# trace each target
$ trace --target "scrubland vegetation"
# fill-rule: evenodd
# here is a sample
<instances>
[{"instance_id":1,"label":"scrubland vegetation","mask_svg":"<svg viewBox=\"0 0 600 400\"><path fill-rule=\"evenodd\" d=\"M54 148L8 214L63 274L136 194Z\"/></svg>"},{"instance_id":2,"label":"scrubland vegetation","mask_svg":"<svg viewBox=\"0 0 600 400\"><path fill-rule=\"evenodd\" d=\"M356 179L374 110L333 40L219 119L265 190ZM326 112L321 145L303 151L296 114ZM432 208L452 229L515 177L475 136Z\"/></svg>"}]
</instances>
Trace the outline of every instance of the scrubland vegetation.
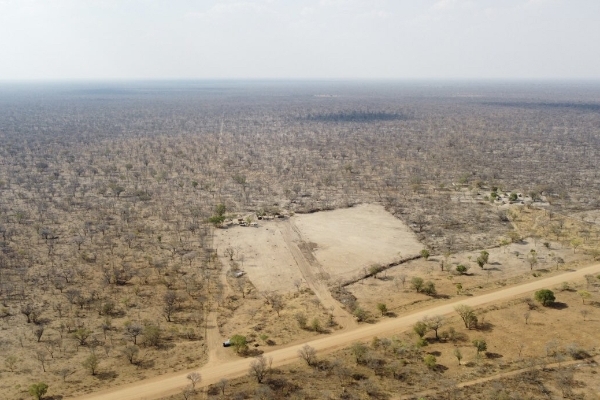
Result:
<instances>
[{"instance_id":1,"label":"scrubland vegetation","mask_svg":"<svg viewBox=\"0 0 600 400\"><path fill-rule=\"evenodd\" d=\"M392 85L370 84L222 83L160 84L0 86L0 397L15 399L49 396L61 398L204 364L224 336L246 335L251 356L275 346L386 318L429 305L593 263L599 257L598 234L600 137L599 88L579 86ZM201 394L201 381L190 379L194 387L178 397L243 398L393 398L406 394L434 398L540 398L540 388L564 396L591 396L595 369L589 358L595 355L599 278L592 276L585 282L570 282L552 290L557 300L542 305L517 301L474 311L474 326L463 326L458 316L446 316L438 333L427 320L421 330L354 346L340 353L303 358L305 364L270 370L262 377L222 383ZM370 264L348 279L316 274L299 282L295 291L275 294L257 290L247 275L237 279L231 272L243 270L245 255L215 245L215 232L228 220L312 213L376 202L405 224L427 252L391 265ZM522 371L502 378L506 383L482 381L461 389L457 384L508 371ZM319 267L318 243L300 248L312 267ZM484 340L488 348L477 351L474 340ZM565 361L582 357L585 368ZM224 357L238 357L228 349L218 349ZM339 302L326 299L328 289Z\"/></svg>"}]
</instances>

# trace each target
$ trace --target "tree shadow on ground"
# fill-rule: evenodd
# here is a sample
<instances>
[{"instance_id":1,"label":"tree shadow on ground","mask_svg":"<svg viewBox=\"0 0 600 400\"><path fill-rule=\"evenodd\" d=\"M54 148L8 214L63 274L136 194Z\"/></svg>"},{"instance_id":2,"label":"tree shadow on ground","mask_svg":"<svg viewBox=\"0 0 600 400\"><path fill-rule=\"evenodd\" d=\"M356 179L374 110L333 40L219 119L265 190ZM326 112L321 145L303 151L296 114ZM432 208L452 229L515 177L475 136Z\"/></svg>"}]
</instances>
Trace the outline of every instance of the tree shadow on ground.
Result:
<instances>
[{"instance_id":1,"label":"tree shadow on ground","mask_svg":"<svg viewBox=\"0 0 600 400\"><path fill-rule=\"evenodd\" d=\"M455 332L452 342L466 342L469 340L469 336L466 333L462 332Z\"/></svg>"},{"instance_id":2,"label":"tree shadow on ground","mask_svg":"<svg viewBox=\"0 0 600 400\"><path fill-rule=\"evenodd\" d=\"M498 353L490 352L486 352L485 354L486 358L491 359L496 359L503 358L503 355L502 355Z\"/></svg>"},{"instance_id":3,"label":"tree shadow on ground","mask_svg":"<svg viewBox=\"0 0 600 400\"><path fill-rule=\"evenodd\" d=\"M97 373L96 376L99 380L113 380L118 377L118 373L114 371L104 371Z\"/></svg>"},{"instance_id":4,"label":"tree shadow on ground","mask_svg":"<svg viewBox=\"0 0 600 400\"><path fill-rule=\"evenodd\" d=\"M554 302L548 307L554 309L561 310L565 309L569 307L566 303L558 302Z\"/></svg>"},{"instance_id":5,"label":"tree shadow on ground","mask_svg":"<svg viewBox=\"0 0 600 400\"><path fill-rule=\"evenodd\" d=\"M448 367L445 366L440 364L436 364L433 368L434 371L438 373L443 373L448 370Z\"/></svg>"},{"instance_id":6,"label":"tree shadow on ground","mask_svg":"<svg viewBox=\"0 0 600 400\"><path fill-rule=\"evenodd\" d=\"M158 349L163 350L169 350L175 348L175 344L171 342L162 342L157 346L156 346Z\"/></svg>"},{"instance_id":7,"label":"tree shadow on ground","mask_svg":"<svg viewBox=\"0 0 600 400\"><path fill-rule=\"evenodd\" d=\"M221 391L219 387L212 385L214 386L210 386L207 390L207 394L213 396L217 396L221 394Z\"/></svg>"},{"instance_id":8,"label":"tree shadow on ground","mask_svg":"<svg viewBox=\"0 0 600 400\"><path fill-rule=\"evenodd\" d=\"M264 351L256 348L251 348L253 349L249 349L242 355L245 357L255 357L260 355L264 353Z\"/></svg>"},{"instance_id":9,"label":"tree shadow on ground","mask_svg":"<svg viewBox=\"0 0 600 400\"><path fill-rule=\"evenodd\" d=\"M315 364L313 365L315 369L319 370L320 371L326 371L330 369L331 369L331 363L327 360L320 359L322 360L317 360Z\"/></svg>"},{"instance_id":10,"label":"tree shadow on ground","mask_svg":"<svg viewBox=\"0 0 600 400\"><path fill-rule=\"evenodd\" d=\"M477 330L485 332L489 332L493 330L494 326L492 323L486 321L479 324L478 323Z\"/></svg>"},{"instance_id":11,"label":"tree shadow on ground","mask_svg":"<svg viewBox=\"0 0 600 400\"><path fill-rule=\"evenodd\" d=\"M300 389L300 387L294 383L289 381L283 377L273 378L267 379L266 384L272 389L276 391L284 391L288 393L294 392Z\"/></svg>"},{"instance_id":12,"label":"tree shadow on ground","mask_svg":"<svg viewBox=\"0 0 600 400\"><path fill-rule=\"evenodd\" d=\"M155 366L155 362L153 359L150 359L146 360L141 360L137 362L137 366L142 369L149 369L154 367Z\"/></svg>"}]
</instances>

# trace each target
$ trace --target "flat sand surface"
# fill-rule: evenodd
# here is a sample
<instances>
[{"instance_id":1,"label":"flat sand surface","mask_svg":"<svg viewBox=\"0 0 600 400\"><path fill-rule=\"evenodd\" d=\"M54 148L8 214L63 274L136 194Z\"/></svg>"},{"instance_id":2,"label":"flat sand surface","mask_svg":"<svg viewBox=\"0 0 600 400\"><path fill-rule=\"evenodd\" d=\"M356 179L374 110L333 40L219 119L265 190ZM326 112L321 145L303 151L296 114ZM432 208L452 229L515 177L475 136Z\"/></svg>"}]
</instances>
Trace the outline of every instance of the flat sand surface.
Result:
<instances>
[{"instance_id":1,"label":"flat sand surface","mask_svg":"<svg viewBox=\"0 0 600 400\"><path fill-rule=\"evenodd\" d=\"M224 254L225 249L230 247L236 250L234 259L242 270L246 272L249 278L257 289L262 292L269 291L289 292L295 290L294 281L303 279L297 264L283 236L282 231L290 221L259 221L259 227L242 227L236 226L225 229L216 229L215 234L215 244L219 255L226 264L229 259Z\"/></svg>"},{"instance_id":2,"label":"flat sand surface","mask_svg":"<svg viewBox=\"0 0 600 400\"><path fill-rule=\"evenodd\" d=\"M295 216L293 220L305 241L316 244L317 248L313 252L315 257L332 278L336 277L349 278L359 273L364 268L376 264L388 264L418 254L424 248L410 229L401 221L386 211L383 206L371 204L365 204L350 208Z\"/></svg>"},{"instance_id":3,"label":"flat sand surface","mask_svg":"<svg viewBox=\"0 0 600 400\"><path fill-rule=\"evenodd\" d=\"M226 229L218 229L215 233L215 243L218 253L224 262L229 262L223 252L229 247L236 249L235 260L259 291L272 291L289 292L295 290L294 281L309 279L307 273L323 281L352 278L373 264L386 264L418 254L423 247L405 224L378 205L366 204L351 208L308 214L296 215L288 219L271 221L258 221L258 227L247 227L233 226ZM298 249L302 250L301 256Z\"/></svg>"}]
</instances>

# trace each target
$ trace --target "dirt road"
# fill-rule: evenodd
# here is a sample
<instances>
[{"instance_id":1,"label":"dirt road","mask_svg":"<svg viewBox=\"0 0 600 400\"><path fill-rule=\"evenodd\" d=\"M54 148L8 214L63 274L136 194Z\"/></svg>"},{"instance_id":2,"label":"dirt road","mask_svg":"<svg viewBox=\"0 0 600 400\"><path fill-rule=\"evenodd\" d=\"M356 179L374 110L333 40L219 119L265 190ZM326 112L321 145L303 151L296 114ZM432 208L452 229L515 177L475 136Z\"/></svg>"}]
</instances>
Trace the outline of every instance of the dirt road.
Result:
<instances>
[{"instance_id":1,"label":"dirt road","mask_svg":"<svg viewBox=\"0 0 600 400\"><path fill-rule=\"evenodd\" d=\"M588 274L600 274L600 263L592 266L520 285L506 288L478 296L459 300L436 306L376 324L361 326L306 342L320 353L333 351L347 346L356 341L368 340L374 336L386 337L410 328L414 323L427 315L441 315L453 313L455 305L462 304L476 306L504 300L532 292L541 288L551 288L565 281L571 281L581 279ZM188 384L186 376L190 371L185 371L157 377L95 393L77 397L82 400L127 400L156 399L177 393ZM222 378L232 379L246 374L252 359L238 359L208 366L198 369L202 377L201 385L204 386L218 382ZM265 353L265 356L273 358L273 366L279 366L297 361L298 357L297 353L303 344L299 344Z\"/></svg>"}]
</instances>

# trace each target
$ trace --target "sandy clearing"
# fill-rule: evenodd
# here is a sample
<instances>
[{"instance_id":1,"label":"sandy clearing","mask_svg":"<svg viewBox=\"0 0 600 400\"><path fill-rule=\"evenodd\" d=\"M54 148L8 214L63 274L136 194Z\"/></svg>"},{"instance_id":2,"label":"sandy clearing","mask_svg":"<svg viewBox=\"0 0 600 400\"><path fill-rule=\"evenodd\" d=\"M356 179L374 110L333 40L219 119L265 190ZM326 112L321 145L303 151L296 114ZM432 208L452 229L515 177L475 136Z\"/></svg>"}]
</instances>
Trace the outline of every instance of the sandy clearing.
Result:
<instances>
[{"instance_id":1,"label":"sandy clearing","mask_svg":"<svg viewBox=\"0 0 600 400\"><path fill-rule=\"evenodd\" d=\"M373 264L388 264L410 256L417 255L423 247L409 228L379 205L367 204L351 208L308 214L296 215L286 220L260 221L257 228L233 226L226 229L218 229L215 233L215 245L226 266L229 262L223 251L229 247L236 249L238 254L233 258L247 273L249 278L259 291L271 291L290 292L295 290L294 281L307 278L306 270L302 268L303 260L299 259L296 247L301 248L305 260L312 267L311 273L321 280L332 280L352 277Z\"/></svg>"},{"instance_id":2,"label":"sandy clearing","mask_svg":"<svg viewBox=\"0 0 600 400\"><path fill-rule=\"evenodd\" d=\"M381 264L388 264L410 256L417 255L423 247L411 230L401 221L386 211L383 206L372 204L365 204L350 208L295 216L293 220L305 242L316 243L317 247L313 252L315 256L326 272L333 278L349 278L357 274L364 268L376 263Z\"/></svg>"},{"instance_id":3,"label":"sandy clearing","mask_svg":"<svg viewBox=\"0 0 600 400\"><path fill-rule=\"evenodd\" d=\"M301 281L311 289L319 299L323 307L331 311L337 323L344 328L356 326L356 320L332 297L324 277L325 273L322 267L308 249L303 245L304 251L299 247L305 243L299 233L293 220L267 222L257 228L249 227L239 227L218 231L218 246L223 249L218 252L225 266L229 261L223 251L226 247L235 247L239 254L233 259L244 260L243 268L247 273L249 278L258 290L262 292L270 291L289 292L295 289L294 282Z\"/></svg>"},{"instance_id":4,"label":"sandy clearing","mask_svg":"<svg viewBox=\"0 0 600 400\"><path fill-rule=\"evenodd\" d=\"M330 309L336 321L343 329L355 327L357 323L352 315L339 304L333 297L325 281L323 268L314 257L310 250L302 251L298 245L303 243L298 230L293 221L283 225L283 236L288 246L307 285L311 288L322 304L326 309Z\"/></svg>"},{"instance_id":5,"label":"sandy clearing","mask_svg":"<svg viewBox=\"0 0 600 400\"><path fill-rule=\"evenodd\" d=\"M510 298L528 293L546 287L551 287L562 282L567 278L571 280L582 279L585 275L600 273L600 263L585 268L507 288L473 297L452 302L418 311L398 318L387 320L381 323L363 326L306 342L320 352L330 352L344 347L356 341L367 340L375 336L389 336L410 328L414 323L427 315L446 315L454 312L454 307L459 304L466 304L472 306L477 306ZM104 391L78 397L81 400L144 400L156 399L177 393L188 384L186 377L190 370L153 378L132 384L125 385ZM246 374L252 359L241 359L235 361L225 362L219 365L213 365L198 369L202 376L201 387L216 383L222 378L235 378ZM297 352L303 345L298 344L264 354L273 358L273 366L281 366L298 360Z\"/></svg>"},{"instance_id":6,"label":"sandy clearing","mask_svg":"<svg viewBox=\"0 0 600 400\"><path fill-rule=\"evenodd\" d=\"M261 292L277 290L283 292L289 292L295 290L294 281L303 279L295 260L283 237L282 230L287 221L274 221L264 222L260 221L258 228L233 226L227 229L216 229L215 234L215 245L224 265L228 265L228 258L223 253L228 246L236 249L237 253L234 259L246 273L256 288Z\"/></svg>"}]
</instances>

